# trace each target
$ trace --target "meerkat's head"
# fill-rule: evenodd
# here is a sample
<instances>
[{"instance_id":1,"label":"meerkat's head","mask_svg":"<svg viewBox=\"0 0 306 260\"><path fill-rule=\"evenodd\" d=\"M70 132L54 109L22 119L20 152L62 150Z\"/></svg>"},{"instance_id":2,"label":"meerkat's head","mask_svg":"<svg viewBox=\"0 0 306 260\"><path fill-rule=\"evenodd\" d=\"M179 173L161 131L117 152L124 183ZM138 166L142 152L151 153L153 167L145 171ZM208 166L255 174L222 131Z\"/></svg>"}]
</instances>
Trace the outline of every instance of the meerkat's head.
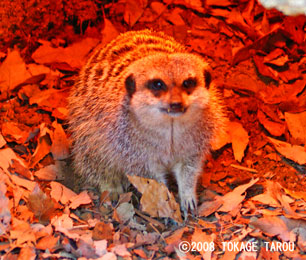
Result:
<instances>
[{"instance_id":1,"label":"meerkat's head","mask_svg":"<svg viewBox=\"0 0 306 260\"><path fill-rule=\"evenodd\" d=\"M207 64L201 58L196 55L187 53L177 53L171 54L159 53L142 58L130 65L127 71L125 81L125 87L130 99L130 108L139 120L146 123L146 125L156 125L173 119L185 122L193 118L207 107L209 103L209 93L208 89L211 82L211 78Z\"/></svg>"}]
</instances>

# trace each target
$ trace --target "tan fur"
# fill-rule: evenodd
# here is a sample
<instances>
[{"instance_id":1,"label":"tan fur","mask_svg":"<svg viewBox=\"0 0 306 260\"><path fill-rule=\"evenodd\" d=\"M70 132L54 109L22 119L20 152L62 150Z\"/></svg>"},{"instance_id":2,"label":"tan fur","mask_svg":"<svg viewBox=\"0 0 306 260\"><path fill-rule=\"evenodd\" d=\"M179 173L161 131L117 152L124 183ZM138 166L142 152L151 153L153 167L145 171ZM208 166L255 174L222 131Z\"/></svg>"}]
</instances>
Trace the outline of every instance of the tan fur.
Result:
<instances>
[{"instance_id":1,"label":"tan fur","mask_svg":"<svg viewBox=\"0 0 306 260\"><path fill-rule=\"evenodd\" d=\"M165 177L166 173L173 173L177 181L181 205L185 213L190 209L193 213L196 209L196 201L195 190L198 176L201 171L203 162L210 148L210 143L218 128L222 125L223 117L222 111L218 96L213 85L207 89L207 65L200 56L188 53L183 46L178 43L172 38L161 33L145 30L122 34L108 45L95 53L81 71L79 78L72 90L69 103L70 119L70 129L72 133L73 145L74 167L76 172L83 177L86 182L99 187L101 191L106 190L113 192L123 192L127 184L126 174L141 176L154 179L166 183ZM165 83L166 89L161 91L152 90L148 82L154 79L160 79ZM184 88L183 82L189 78L196 79L196 87L190 91ZM180 104L178 110L173 104Z\"/></svg>"}]
</instances>

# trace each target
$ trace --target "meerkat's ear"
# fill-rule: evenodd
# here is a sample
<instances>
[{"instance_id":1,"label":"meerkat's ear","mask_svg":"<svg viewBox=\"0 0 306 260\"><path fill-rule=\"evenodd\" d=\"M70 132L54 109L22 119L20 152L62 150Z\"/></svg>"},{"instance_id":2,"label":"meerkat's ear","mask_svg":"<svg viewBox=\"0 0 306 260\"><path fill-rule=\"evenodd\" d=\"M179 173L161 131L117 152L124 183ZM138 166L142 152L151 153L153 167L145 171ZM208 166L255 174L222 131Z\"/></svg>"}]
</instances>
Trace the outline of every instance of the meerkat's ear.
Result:
<instances>
[{"instance_id":1,"label":"meerkat's ear","mask_svg":"<svg viewBox=\"0 0 306 260\"><path fill-rule=\"evenodd\" d=\"M204 70L204 74L205 86L208 90L209 89L212 79L210 70L211 69L207 68Z\"/></svg>"},{"instance_id":2,"label":"meerkat's ear","mask_svg":"<svg viewBox=\"0 0 306 260\"><path fill-rule=\"evenodd\" d=\"M136 89L136 85L135 80L133 76L133 74L131 74L126 78L125 83L125 87L127 92L130 97L135 93Z\"/></svg>"}]
</instances>

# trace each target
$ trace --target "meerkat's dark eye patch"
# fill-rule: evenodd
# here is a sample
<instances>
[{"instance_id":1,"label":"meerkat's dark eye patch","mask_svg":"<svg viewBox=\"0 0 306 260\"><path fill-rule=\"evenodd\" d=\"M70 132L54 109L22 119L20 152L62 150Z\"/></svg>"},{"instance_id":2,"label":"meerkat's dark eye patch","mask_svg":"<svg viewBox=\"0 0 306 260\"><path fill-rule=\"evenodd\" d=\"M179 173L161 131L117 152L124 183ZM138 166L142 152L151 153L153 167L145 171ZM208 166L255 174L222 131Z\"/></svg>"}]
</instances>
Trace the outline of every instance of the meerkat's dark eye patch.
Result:
<instances>
[{"instance_id":1,"label":"meerkat's dark eye patch","mask_svg":"<svg viewBox=\"0 0 306 260\"><path fill-rule=\"evenodd\" d=\"M153 91L166 91L167 89L167 85L160 79L155 79L148 81L147 85L148 89L152 90Z\"/></svg>"},{"instance_id":2,"label":"meerkat's dark eye patch","mask_svg":"<svg viewBox=\"0 0 306 260\"><path fill-rule=\"evenodd\" d=\"M209 88L212 80L212 77L210 71L206 70L204 72L205 86L207 89Z\"/></svg>"},{"instance_id":3,"label":"meerkat's dark eye patch","mask_svg":"<svg viewBox=\"0 0 306 260\"><path fill-rule=\"evenodd\" d=\"M133 93L134 94L136 90L136 85L135 80L133 76L133 74L132 74L128 76L125 81L125 87L129 96L132 97Z\"/></svg>"},{"instance_id":4,"label":"meerkat's dark eye patch","mask_svg":"<svg viewBox=\"0 0 306 260\"><path fill-rule=\"evenodd\" d=\"M197 82L196 78L189 78L185 80L184 79L182 86L187 90L191 90L195 88L197 86Z\"/></svg>"}]
</instances>

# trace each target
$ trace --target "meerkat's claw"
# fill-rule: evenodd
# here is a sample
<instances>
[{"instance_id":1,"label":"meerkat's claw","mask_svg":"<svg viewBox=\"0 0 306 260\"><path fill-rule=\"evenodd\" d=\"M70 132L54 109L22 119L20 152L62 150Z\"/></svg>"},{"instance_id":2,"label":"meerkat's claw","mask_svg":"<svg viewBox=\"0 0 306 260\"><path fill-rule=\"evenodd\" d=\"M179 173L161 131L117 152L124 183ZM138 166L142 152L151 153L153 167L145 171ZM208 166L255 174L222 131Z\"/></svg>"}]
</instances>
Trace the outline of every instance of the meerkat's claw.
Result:
<instances>
[{"instance_id":1,"label":"meerkat's claw","mask_svg":"<svg viewBox=\"0 0 306 260\"><path fill-rule=\"evenodd\" d=\"M187 219L188 215L188 211L190 211L190 212L194 218L197 214L197 205L196 200L194 196L189 196L181 200L181 209L183 213L185 221Z\"/></svg>"}]
</instances>

